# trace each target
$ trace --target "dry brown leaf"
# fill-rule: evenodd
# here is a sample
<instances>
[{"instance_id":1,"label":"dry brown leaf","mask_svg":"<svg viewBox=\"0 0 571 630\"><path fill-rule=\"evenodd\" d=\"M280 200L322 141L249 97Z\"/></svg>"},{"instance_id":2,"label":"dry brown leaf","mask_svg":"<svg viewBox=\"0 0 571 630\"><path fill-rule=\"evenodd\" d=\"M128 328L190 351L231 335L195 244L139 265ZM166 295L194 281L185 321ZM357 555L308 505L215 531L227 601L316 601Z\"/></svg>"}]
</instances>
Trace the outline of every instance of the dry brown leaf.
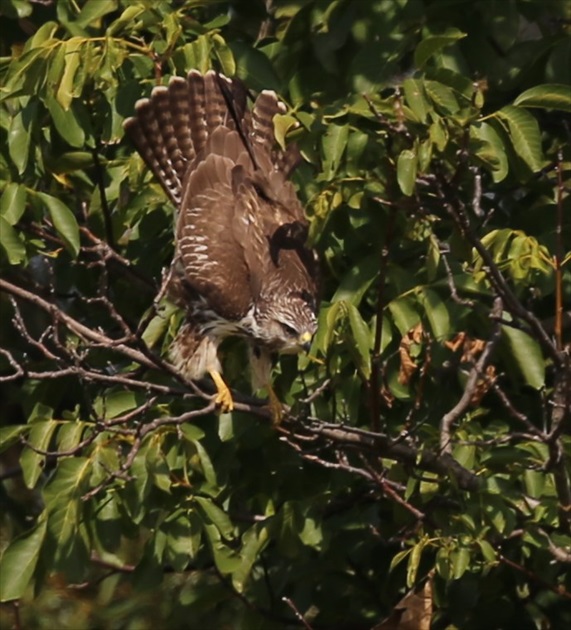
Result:
<instances>
[{"instance_id":1,"label":"dry brown leaf","mask_svg":"<svg viewBox=\"0 0 571 630\"><path fill-rule=\"evenodd\" d=\"M392 408L395 398L391 391L387 386L383 384L380 391L380 395L381 399L384 403L387 408Z\"/></svg>"},{"instance_id":2,"label":"dry brown leaf","mask_svg":"<svg viewBox=\"0 0 571 630\"><path fill-rule=\"evenodd\" d=\"M456 352L463 344L466 337L466 332L459 332L455 338L449 341L444 342L444 345L453 352Z\"/></svg>"},{"instance_id":3,"label":"dry brown leaf","mask_svg":"<svg viewBox=\"0 0 571 630\"><path fill-rule=\"evenodd\" d=\"M395 606L390 616L377 625L372 628L372 630L430 630L433 605L432 575L425 582L423 586L412 590L403 597Z\"/></svg>"},{"instance_id":4,"label":"dry brown leaf","mask_svg":"<svg viewBox=\"0 0 571 630\"><path fill-rule=\"evenodd\" d=\"M473 406L478 406L484 396L489 390L496 377L496 370L493 365L489 365L486 369L486 373L484 378L478 379L475 389L470 399L470 404Z\"/></svg>"},{"instance_id":5,"label":"dry brown leaf","mask_svg":"<svg viewBox=\"0 0 571 630\"><path fill-rule=\"evenodd\" d=\"M463 353L461 359L461 363L468 362L475 362L484 349L486 344L485 340L478 339L474 339L467 337L464 343L463 348Z\"/></svg>"},{"instance_id":6,"label":"dry brown leaf","mask_svg":"<svg viewBox=\"0 0 571 630\"><path fill-rule=\"evenodd\" d=\"M398 382L402 385L407 385L410 381L411 377L418 368L410 353L411 345L414 343L419 344L422 340L423 331L422 324L419 323L406 334L401 340L399 348L399 353L401 361L398 378Z\"/></svg>"},{"instance_id":7,"label":"dry brown leaf","mask_svg":"<svg viewBox=\"0 0 571 630\"><path fill-rule=\"evenodd\" d=\"M402 385L406 385L409 383L412 376L417 369L417 366L410 356L408 348L401 343L399 350L400 357L401 361L398 378L398 382Z\"/></svg>"},{"instance_id":8,"label":"dry brown leaf","mask_svg":"<svg viewBox=\"0 0 571 630\"><path fill-rule=\"evenodd\" d=\"M423 328L421 323L418 323L416 326L407 333L407 336L410 336L413 342L416 343L421 343L423 334Z\"/></svg>"},{"instance_id":9,"label":"dry brown leaf","mask_svg":"<svg viewBox=\"0 0 571 630\"><path fill-rule=\"evenodd\" d=\"M464 332L459 332L452 340L444 342L444 345L453 352L457 352L461 348L462 350L461 363L471 362L475 362L484 349L486 344L484 340L472 338Z\"/></svg>"}]
</instances>

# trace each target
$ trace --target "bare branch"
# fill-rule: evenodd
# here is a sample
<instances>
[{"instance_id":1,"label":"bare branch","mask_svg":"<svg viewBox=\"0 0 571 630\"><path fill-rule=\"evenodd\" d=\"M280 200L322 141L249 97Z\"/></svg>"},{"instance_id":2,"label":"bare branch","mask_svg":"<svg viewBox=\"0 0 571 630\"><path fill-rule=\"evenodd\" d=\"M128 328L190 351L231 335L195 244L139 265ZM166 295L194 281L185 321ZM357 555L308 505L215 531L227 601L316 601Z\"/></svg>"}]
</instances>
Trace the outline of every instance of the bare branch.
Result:
<instances>
[{"instance_id":1,"label":"bare branch","mask_svg":"<svg viewBox=\"0 0 571 630\"><path fill-rule=\"evenodd\" d=\"M500 325L496 323L490 339L487 343L485 348L478 360L472 369L469 376L462 396L455 406L446 414L442 417L440 432L440 447L444 453L451 453L451 427L454 422L459 419L469 406L478 385L478 381L482 376L500 337L501 331ZM494 317L500 317L503 306L500 298L496 298L492 311Z\"/></svg>"}]
</instances>

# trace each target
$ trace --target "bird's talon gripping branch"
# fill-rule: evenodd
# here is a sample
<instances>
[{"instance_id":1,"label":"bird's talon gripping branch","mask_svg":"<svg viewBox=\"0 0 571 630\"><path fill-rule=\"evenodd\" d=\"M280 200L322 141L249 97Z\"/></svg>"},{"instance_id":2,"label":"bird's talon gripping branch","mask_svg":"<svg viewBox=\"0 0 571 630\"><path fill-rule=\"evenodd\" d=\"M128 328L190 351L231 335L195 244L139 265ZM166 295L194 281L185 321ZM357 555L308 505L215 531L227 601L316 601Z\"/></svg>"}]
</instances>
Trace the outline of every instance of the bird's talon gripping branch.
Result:
<instances>
[{"instance_id":1,"label":"bird's talon gripping branch","mask_svg":"<svg viewBox=\"0 0 571 630\"><path fill-rule=\"evenodd\" d=\"M209 372L217 388L217 394L214 400L216 404L220 409L222 413L226 413L231 412L234 408L234 404L231 392L219 372L213 370Z\"/></svg>"}]
</instances>

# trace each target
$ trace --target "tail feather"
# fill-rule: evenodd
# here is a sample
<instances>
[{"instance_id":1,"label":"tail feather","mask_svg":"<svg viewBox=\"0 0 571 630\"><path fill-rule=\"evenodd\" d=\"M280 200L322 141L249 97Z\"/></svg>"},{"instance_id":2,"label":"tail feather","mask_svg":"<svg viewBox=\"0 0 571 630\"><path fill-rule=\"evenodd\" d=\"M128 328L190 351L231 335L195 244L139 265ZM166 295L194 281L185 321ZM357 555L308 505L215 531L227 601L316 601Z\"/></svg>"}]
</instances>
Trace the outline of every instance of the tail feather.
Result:
<instances>
[{"instance_id":1,"label":"tail feather","mask_svg":"<svg viewBox=\"0 0 571 630\"><path fill-rule=\"evenodd\" d=\"M273 119L276 114L285 113L286 109L283 103L279 101L275 92L264 90L257 96L252 112L252 130L251 135L255 142L260 144L270 153L275 143Z\"/></svg>"},{"instance_id":2,"label":"tail feather","mask_svg":"<svg viewBox=\"0 0 571 630\"><path fill-rule=\"evenodd\" d=\"M208 133L206 123L205 106L206 104L204 90L204 79L202 75L196 71L193 70L188 73L189 102L190 132L195 152L198 155L204 147L208 137Z\"/></svg>"},{"instance_id":3,"label":"tail feather","mask_svg":"<svg viewBox=\"0 0 571 630\"><path fill-rule=\"evenodd\" d=\"M205 104L205 119L208 136L212 134L214 130L221 126L228 126L228 107L221 92L217 74L211 71L205 74L203 78L203 84Z\"/></svg>"},{"instance_id":4,"label":"tail feather","mask_svg":"<svg viewBox=\"0 0 571 630\"><path fill-rule=\"evenodd\" d=\"M174 76L167 85L153 88L150 98L137 101L135 116L126 120L124 126L140 154L159 181L171 200L178 206L183 195L183 182L188 181L189 169L195 168L212 151L222 156L226 154L225 145L232 153L231 159L237 159L239 142L249 155L255 169L280 171L287 177L297 164L299 154L295 148L289 147L285 152L276 148L273 121L275 115L286 111L285 105L280 101L274 92L265 90L258 95L250 112L246 105L248 93L243 83L236 79L229 79L212 71L203 75L192 69L186 79ZM226 129L227 133L215 133L220 128Z\"/></svg>"},{"instance_id":5,"label":"tail feather","mask_svg":"<svg viewBox=\"0 0 571 630\"><path fill-rule=\"evenodd\" d=\"M170 99L170 108L173 125L174 135L178 143L178 147L185 162L185 169L189 162L195 158L196 154L190 131L191 123L189 101L189 86L187 81L180 77L172 77L169 83L168 91Z\"/></svg>"}]
</instances>

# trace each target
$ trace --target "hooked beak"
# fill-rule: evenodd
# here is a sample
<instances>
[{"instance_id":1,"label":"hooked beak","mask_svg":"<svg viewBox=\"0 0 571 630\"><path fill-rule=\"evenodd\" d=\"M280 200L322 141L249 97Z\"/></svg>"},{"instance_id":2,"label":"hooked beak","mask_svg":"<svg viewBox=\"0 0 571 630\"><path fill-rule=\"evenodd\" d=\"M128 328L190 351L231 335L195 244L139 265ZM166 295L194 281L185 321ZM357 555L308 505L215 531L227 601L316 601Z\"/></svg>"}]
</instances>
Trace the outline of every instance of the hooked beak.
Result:
<instances>
[{"instance_id":1,"label":"hooked beak","mask_svg":"<svg viewBox=\"0 0 571 630\"><path fill-rule=\"evenodd\" d=\"M310 350L313 334L308 331L304 331L299 337L298 342L300 347L306 352Z\"/></svg>"}]
</instances>

